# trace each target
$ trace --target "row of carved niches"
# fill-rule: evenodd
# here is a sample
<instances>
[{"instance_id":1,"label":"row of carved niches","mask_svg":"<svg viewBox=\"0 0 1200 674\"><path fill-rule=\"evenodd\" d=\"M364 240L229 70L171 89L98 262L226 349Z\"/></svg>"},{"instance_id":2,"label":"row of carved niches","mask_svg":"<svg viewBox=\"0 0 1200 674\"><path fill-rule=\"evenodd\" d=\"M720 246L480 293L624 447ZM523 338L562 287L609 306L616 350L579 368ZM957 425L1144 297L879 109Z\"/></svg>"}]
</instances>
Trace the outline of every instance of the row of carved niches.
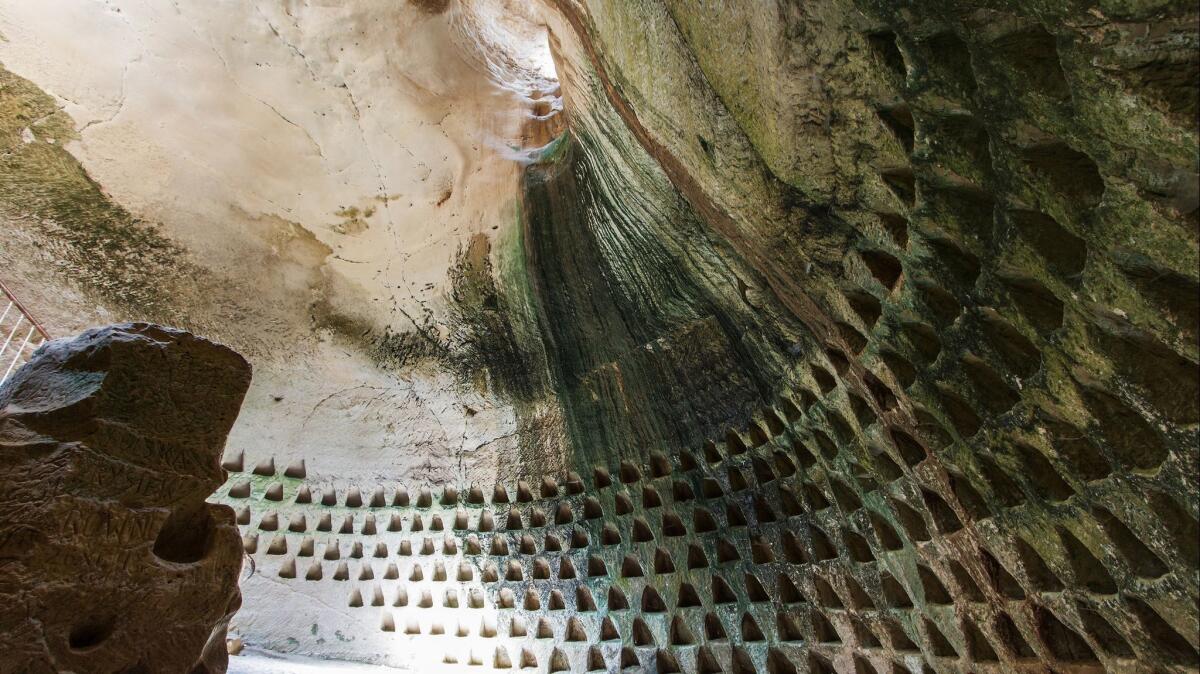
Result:
<instances>
[{"instance_id":1,"label":"row of carved niches","mask_svg":"<svg viewBox=\"0 0 1200 674\"><path fill-rule=\"evenodd\" d=\"M1005 77L990 60L1009 59L1022 77L1022 92L1048 102L1071 98L1058 47L1060 40L1039 25L1010 18L968 37L986 42L973 46L952 29L924 27L920 37L907 37L885 28L864 37L879 70L880 190L861 222L861 239L846 260L845 287L825 302L837 320L827 359L844 375L852 357L865 367L864 384L890 400L875 399L884 412L895 395L872 368L888 370L896 383L968 440L997 417L1002 419L1032 393L1046 398L1007 416L1009 421L1046 414L1066 436L1103 435L1098 447L1077 446L1079 468L1088 476L1128 470L1153 472L1165 461L1171 445L1193 448L1198 394L1196 331L1200 291L1194 276L1196 242L1165 234L1164 248L1148 252L1117 241L1101 225L1143 202L1116 195L1122 172L1110 176L1086 153L1047 132L1009 133L1025 108L1019 105L998 118L987 97L999 89L987 79ZM834 381L827 363L815 362L812 374L817 386L828 392ZM1014 137L1031 141L1014 147Z\"/></svg>"},{"instance_id":2,"label":"row of carved niches","mask_svg":"<svg viewBox=\"0 0 1200 674\"><path fill-rule=\"evenodd\" d=\"M1196 183L1194 161L1176 164L1190 180L1153 189L1145 155L1116 159L1117 138L1103 128L1073 128L1078 86L1095 67L1061 27L984 12L951 26L920 6L902 17L879 12L878 28L861 36L878 74L869 96L878 120L873 180L849 217L860 235L845 259L845 272L819 300L831 320L828 338L803 354L790 402L782 404L803 476L794 493L819 516L825 507L846 516L852 527L865 516L888 555L940 578L954 607L989 604L1026 633L1059 634L1057 659L1119 669L1133 657L1157 669L1195 670L1200 557L1196 532L1200 369L1196 364L1200 287L1196 280L1195 202L1180 185ZM1167 144L1183 139L1194 155L1195 137L1154 126ZM1165 20L1196 43L1194 16L1190 24ZM1139 119L1171 113L1155 105ZM1010 611L1013 601L1030 607L1024 614Z\"/></svg>"},{"instance_id":3,"label":"row of carved niches","mask_svg":"<svg viewBox=\"0 0 1200 674\"><path fill-rule=\"evenodd\" d=\"M1200 305L1195 234L1196 199L1167 189L1131 184L1147 178L1145 168L1112 161L1116 130L1078 126L1080 107L1092 104L1096 59L1115 58L1113 51L1078 43L1063 26L984 10L965 17L896 15L876 7L880 28L862 37L878 76L868 87L880 122L875 147L879 181L858 219L860 239L846 259L844 286L824 301L838 328L825 355L812 360L812 379L823 393L833 389L835 374L861 380L878 407L860 403L854 410L862 423L897 406L898 395L953 432L944 442L977 438L987 445L1015 426L1047 436L1073 470L1090 482L1115 473L1151 476L1195 506L1195 490L1189 488L1195 460L1195 425L1200 419L1196 337ZM1148 33L1196 40L1195 21L1156 15L1153 24L1121 24L1105 35L1109 43L1168 49L1138 41ZM1163 95L1160 85L1147 85L1131 115L1152 117L1194 108L1196 102ZM1174 70L1191 68L1192 59L1160 63L1158 72L1171 83ZM1194 154L1195 136L1175 136L1168 125L1157 130ZM1171 174L1195 172L1194 161L1185 158ZM1115 70L1104 72L1117 90L1122 75ZM1159 209L1155 195L1182 207ZM1172 467L1170 454L1183 455Z\"/></svg>"},{"instance_id":4,"label":"row of carved niches","mask_svg":"<svg viewBox=\"0 0 1200 674\"><path fill-rule=\"evenodd\" d=\"M877 77L862 79L875 130L862 140L871 170L842 212L858 231L838 280L808 283L831 321L821 343L801 344L793 382L751 425L688 451L628 457L552 479L483 486L338 485L307 481L304 463L229 461L235 473L217 498L234 506L257 571L298 589L335 584L343 606L367 628L426 645L448 664L555 671L820 672L1196 671L1200 554L1197 543L1198 302L1194 146L1195 101L1172 86L1191 62L1174 45L1194 44L1195 25L1173 15L1100 22L1088 33L1074 14L1058 21L979 10L957 18L938 2L905 6L860 1L877 26L859 37ZM1050 3L1036 11L1074 13L1067 3Z\"/></svg>"},{"instance_id":5,"label":"row of carved niches","mask_svg":"<svg viewBox=\"0 0 1200 674\"><path fill-rule=\"evenodd\" d=\"M985 497L963 480L931 471L915 437L897 434L896 446L843 474L832 467L848 457L801 430L810 416L785 398L751 427L689 453L594 468L590 475L481 489L363 485L340 490L260 470L233 474L218 499L235 507L257 571L291 583L339 583L346 607L368 628L394 632L398 639L434 640L450 657L483 664L534 662L541 672L562 664L572 672L637 664L649 671L801 671L814 663L844 671L936 668L951 671L1034 669L1045 661L1071 667L1128 669L1140 660L1187 668L1196 653L1167 607L1155 603L1157 587L1185 582L1173 569L1194 567L1195 543L1186 536L1196 521L1164 495L1148 493L1141 514L1095 506L1045 534L993 525L1003 512L1041 502L1068 508L1079 496L1042 490L1048 474L995 465L991 478L1007 481ZM1145 520L1178 521L1177 529L1142 529Z\"/></svg>"}]
</instances>

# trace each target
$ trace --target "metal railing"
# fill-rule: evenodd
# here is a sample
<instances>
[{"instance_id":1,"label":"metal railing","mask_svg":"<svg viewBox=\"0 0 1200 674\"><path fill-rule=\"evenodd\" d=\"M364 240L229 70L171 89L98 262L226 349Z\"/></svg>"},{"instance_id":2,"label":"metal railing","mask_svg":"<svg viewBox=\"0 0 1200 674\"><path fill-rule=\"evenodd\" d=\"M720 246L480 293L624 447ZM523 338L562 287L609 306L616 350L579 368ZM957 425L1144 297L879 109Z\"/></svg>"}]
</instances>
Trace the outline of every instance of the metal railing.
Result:
<instances>
[{"instance_id":1,"label":"metal railing","mask_svg":"<svg viewBox=\"0 0 1200 674\"><path fill-rule=\"evenodd\" d=\"M21 303L4 283L0 281L0 321L0 385L44 342L49 339L48 333Z\"/></svg>"}]
</instances>

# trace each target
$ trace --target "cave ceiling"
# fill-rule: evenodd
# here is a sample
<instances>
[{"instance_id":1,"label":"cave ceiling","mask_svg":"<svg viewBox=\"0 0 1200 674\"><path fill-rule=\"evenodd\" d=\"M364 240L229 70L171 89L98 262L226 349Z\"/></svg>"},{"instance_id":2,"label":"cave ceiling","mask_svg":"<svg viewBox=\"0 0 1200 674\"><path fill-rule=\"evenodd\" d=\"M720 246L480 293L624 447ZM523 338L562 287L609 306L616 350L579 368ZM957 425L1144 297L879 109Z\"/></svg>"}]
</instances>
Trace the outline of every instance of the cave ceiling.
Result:
<instances>
[{"instance_id":1,"label":"cave ceiling","mask_svg":"<svg viewBox=\"0 0 1200 674\"><path fill-rule=\"evenodd\" d=\"M491 0L193 3L57 1L0 5L0 272L57 336L124 319L176 325L233 347L254 365L254 378L224 458L231 478L212 498L235 509L249 563L231 633L250 648L427 671L535 666L538 671L779 672L1196 672L1198 618L1200 189L1196 126L1200 35L1195 4L1168 0L1106 0L1094 3L838 0L727 3L672 0Z\"/></svg>"}]
</instances>

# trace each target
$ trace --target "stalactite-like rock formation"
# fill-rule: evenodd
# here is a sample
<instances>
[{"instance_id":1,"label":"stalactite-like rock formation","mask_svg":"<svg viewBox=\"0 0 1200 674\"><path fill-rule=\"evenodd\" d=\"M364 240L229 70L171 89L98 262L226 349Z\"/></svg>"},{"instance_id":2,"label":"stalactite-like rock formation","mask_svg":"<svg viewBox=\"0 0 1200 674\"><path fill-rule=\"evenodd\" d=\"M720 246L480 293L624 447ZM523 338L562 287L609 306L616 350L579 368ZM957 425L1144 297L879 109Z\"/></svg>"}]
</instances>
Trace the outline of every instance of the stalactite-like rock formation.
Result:
<instances>
[{"instance_id":1,"label":"stalactite-like rock formation","mask_svg":"<svg viewBox=\"0 0 1200 674\"><path fill-rule=\"evenodd\" d=\"M226 667L225 626L241 602L236 581L242 558L233 514L228 507L206 504L205 499L226 477L218 461L250 380L250 365L233 351L183 332L146 324L128 324L90 330L73 339L49 342L0 389L0 598L0 672L29 673L220 674Z\"/></svg>"}]
</instances>

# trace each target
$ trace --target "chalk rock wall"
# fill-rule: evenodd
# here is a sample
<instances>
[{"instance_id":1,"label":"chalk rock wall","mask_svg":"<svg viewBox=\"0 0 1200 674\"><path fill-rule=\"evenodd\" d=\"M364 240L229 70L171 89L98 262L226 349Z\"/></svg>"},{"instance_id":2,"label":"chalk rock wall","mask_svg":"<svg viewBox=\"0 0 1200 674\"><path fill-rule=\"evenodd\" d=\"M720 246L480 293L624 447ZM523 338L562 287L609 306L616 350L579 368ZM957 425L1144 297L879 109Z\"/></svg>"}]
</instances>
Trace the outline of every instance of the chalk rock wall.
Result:
<instances>
[{"instance_id":1,"label":"chalk rock wall","mask_svg":"<svg viewBox=\"0 0 1200 674\"><path fill-rule=\"evenodd\" d=\"M214 498L235 505L254 567L239 628L249 644L431 670L488 665L562 670L753 671L1193 671L1197 665L1197 571L1200 207L1196 146L1198 14L1191 4L1168 0L1067 3L937 1L912 6L871 0L716 2L558 0L530 3L458 1L317 7L303 1L230 21L227 7L167 12L150 23L206 39L185 47L262 118L226 117L258 151L220 158L239 189L214 192L213 204L254 202L249 211L300 223L250 261L280 274L244 273L244 220L199 246L177 184L139 202L141 180L121 182L102 122L82 130L73 155L126 207L153 216L187 259L246 292L167 293L161 305L252 346L267 369L225 458L237 475ZM36 9L4 25L0 58L65 100L88 91L35 57ZM12 172L36 152L64 158L36 129L69 121L34 93L9 130ZM70 240L73 209L16 215L29 244L17 261ZM192 147L170 155L180 176L200 175L208 160ZM320 195L337 195L338 221L322 221ZM257 141L292 137L294 155ZM436 118L450 143L430 140ZM190 136L187 125L173 126L167 140Z\"/></svg>"},{"instance_id":2,"label":"chalk rock wall","mask_svg":"<svg viewBox=\"0 0 1200 674\"><path fill-rule=\"evenodd\" d=\"M1055 13L1034 7L959 8L951 3L901 13L885 5L758 3L757 7L637 2L558 2L546 10L567 127L525 170L522 185L521 274L497 275L496 297L531 309L534 330L514 329L516 348L480 352L489 370L544 353L542 381L557 392L572 458L568 471L543 471L522 459L525 480L450 484L381 480L344 492L245 466L219 498L237 506L261 573L343 597L345 617L373 644L300 645L349 657L392 643L385 660L421 670L526 666L545 671L1046 671L1188 671L1196 666L1197 528L1196 136L1185 115L1195 74L1195 10L1170 6Z\"/></svg>"},{"instance_id":3,"label":"chalk rock wall","mask_svg":"<svg viewBox=\"0 0 1200 674\"><path fill-rule=\"evenodd\" d=\"M261 455L275 453L307 459L310 471L335 479L411 474L428 480L495 479L526 436L547 460L557 461L556 405L540 390L528 392L530 413L519 417L513 401L476 366L473 325L452 300L460 260L479 259L481 271L500 268L517 216L517 183L535 107L552 105L553 94L535 54L549 55L543 30L509 17L500 1L438 9L410 3L102 3L56 0L46 4L6 3L0 10L4 166L0 201L5 235L0 260L6 280L56 336L119 320L146 320L181 326L230 345L255 363L256 375L230 445ZM516 30L535 56L490 63L479 44L513 43Z\"/></svg>"}]
</instances>

